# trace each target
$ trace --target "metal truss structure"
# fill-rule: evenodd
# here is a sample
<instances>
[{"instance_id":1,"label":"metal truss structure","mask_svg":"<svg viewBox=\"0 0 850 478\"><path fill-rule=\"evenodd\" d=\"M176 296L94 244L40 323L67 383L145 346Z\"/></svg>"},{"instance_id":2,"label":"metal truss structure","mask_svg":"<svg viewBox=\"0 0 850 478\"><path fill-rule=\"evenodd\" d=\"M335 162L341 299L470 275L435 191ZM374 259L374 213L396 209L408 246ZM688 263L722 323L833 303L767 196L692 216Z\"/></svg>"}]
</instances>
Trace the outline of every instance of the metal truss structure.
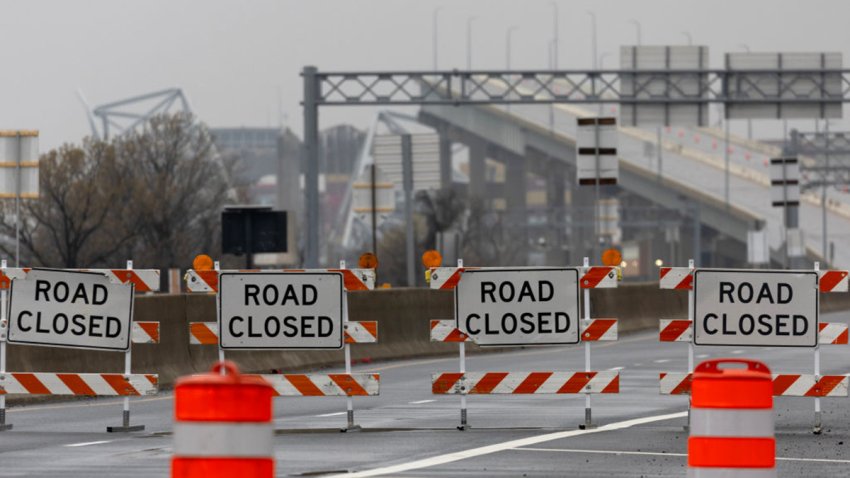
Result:
<instances>
[{"instance_id":1,"label":"metal truss structure","mask_svg":"<svg viewBox=\"0 0 850 478\"><path fill-rule=\"evenodd\" d=\"M825 118L829 107L834 108L850 101L850 69L782 69L734 70L730 69L662 70L635 69L607 70L429 71L319 72L315 66L305 66L302 72L304 84L304 139L307 169L305 175L306 217L305 266L319 267L319 197L318 110L320 106L369 105L464 105L487 104L615 103L623 105L706 105L710 103L721 103L727 105L778 105L777 114L781 118L782 105L813 106Z\"/></svg>"},{"instance_id":2,"label":"metal truss structure","mask_svg":"<svg viewBox=\"0 0 850 478\"><path fill-rule=\"evenodd\" d=\"M317 92L316 103L320 105L376 105L462 104L585 103L650 104L666 105L679 103L692 104L724 103L729 104L762 104L766 103L821 105L850 102L850 70L813 69L801 70L599 70L469 71L413 72L356 72L310 73L308 66L303 75L315 79Z\"/></svg>"},{"instance_id":3,"label":"metal truss structure","mask_svg":"<svg viewBox=\"0 0 850 478\"><path fill-rule=\"evenodd\" d=\"M800 165L801 173L809 177L804 180L801 185L801 190L805 191L822 187L842 187L850 185L850 133L842 132L800 132L792 129L789 147L790 151L799 156L803 156Z\"/></svg>"},{"instance_id":4,"label":"metal truss structure","mask_svg":"<svg viewBox=\"0 0 850 478\"><path fill-rule=\"evenodd\" d=\"M85 104L93 137L107 139L113 134L122 135L145 123L153 117L160 114L177 112L192 113L187 97L179 87L167 89L140 95L98 106L92 110Z\"/></svg>"}]
</instances>

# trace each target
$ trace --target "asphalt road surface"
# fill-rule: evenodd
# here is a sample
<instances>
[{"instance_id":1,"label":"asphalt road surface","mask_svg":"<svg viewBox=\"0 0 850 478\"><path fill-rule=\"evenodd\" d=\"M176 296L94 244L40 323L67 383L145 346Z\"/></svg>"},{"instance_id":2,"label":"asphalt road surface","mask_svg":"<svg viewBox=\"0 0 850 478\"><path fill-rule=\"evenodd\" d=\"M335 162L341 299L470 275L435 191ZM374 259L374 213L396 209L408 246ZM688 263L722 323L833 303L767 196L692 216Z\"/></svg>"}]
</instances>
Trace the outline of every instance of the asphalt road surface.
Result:
<instances>
[{"instance_id":1,"label":"asphalt road surface","mask_svg":"<svg viewBox=\"0 0 850 478\"><path fill-rule=\"evenodd\" d=\"M355 367L355 371L373 371L382 373L381 396L355 399L356 419L363 431L339 433L346 421L344 398L279 398L275 400L275 450L278 476L357 476L536 477L551 476L592 477L685 476L687 397L658 395L658 372L687 370L687 344L657 342L657 332L622 336L620 341L593 345L593 369L621 371L621 394L593 396L593 419L599 428L579 430L577 426L584 418L584 395L472 396L468 398L470 430L458 432L459 396L435 396L430 393L431 373L457 370L457 357L435 358L369 364ZM7 418L16 428L0 434L0 476L167 476L171 452L172 394L132 400L132 422L146 425L146 431L130 434L108 434L105 427L120 424L121 399L100 399L11 408ZM777 398L775 408L779 476L850 476L850 415L846 398L823 399L824 434L812 435L813 400L805 398ZM505 353L470 356L466 362L469 371L583 370L583 347L526 349ZM723 356L757 358L766 362L775 373L812 373L812 349L716 348L696 347L697 360ZM821 363L823 374L847 374L847 346L823 346ZM847 313L825 315L822 321L846 321Z\"/></svg>"}]
</instances>

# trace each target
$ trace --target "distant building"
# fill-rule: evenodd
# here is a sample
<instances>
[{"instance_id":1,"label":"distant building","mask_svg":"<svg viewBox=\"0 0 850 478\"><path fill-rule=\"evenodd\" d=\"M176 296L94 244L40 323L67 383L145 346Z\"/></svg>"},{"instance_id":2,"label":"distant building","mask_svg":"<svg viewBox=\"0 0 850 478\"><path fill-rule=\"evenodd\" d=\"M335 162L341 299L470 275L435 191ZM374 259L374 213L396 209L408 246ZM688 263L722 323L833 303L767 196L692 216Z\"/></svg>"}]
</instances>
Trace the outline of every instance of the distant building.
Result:
<instances>
[{"instance_id":1,"label":"distant building","mask_svg":"<svg viewBox=\"0 0 850 478\"><path fill-rule=\"evenodd\" d=\"M277 174L279 128L211 128L209 132L213 135L213 140L220 153L226 155L235 155L238 159L237 175L242 183L249 184L254 184L263 176L271 174Z\"/></svg>"}]
</instances>

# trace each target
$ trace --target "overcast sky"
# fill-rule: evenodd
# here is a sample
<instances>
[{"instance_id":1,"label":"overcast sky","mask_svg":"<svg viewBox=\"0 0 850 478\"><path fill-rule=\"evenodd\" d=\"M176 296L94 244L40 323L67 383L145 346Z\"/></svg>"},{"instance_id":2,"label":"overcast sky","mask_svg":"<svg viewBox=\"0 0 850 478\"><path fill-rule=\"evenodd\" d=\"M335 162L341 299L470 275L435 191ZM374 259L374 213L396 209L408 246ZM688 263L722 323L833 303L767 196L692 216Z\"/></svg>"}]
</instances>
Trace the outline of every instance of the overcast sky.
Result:
<instances>
[{"instance_id":1,"label":"overcast sky","mask_svg":"<svg viewBox=\"0 0 850 478\"><path fill-rule=\"evenodd\" d=\"M549 0L195 0L0 0L0 129L40 129L43 149L78 140L90 132L76 92L81 89L92 106L174 85L184 89L196 114L210 126L277 126L282 110L286 123L301 134L301 68L309 63L325 70L428 69L432 67L432 13L439 5L439 67L464 68L466 61L466 18L478 15L473 28L473 68L503 68L505 64L505 30L515 24L512 61L515 68L547 68L547 44L553 36L553 8ZM582 68L591 66L589 9L597 11L599 52L610 52L604 66L615 67L619 45L635 43L636 31L631 19L641 22L644 44L685 44L684 30L691 34L695 44L709 45L713 67L720 67L723 52L741 50L744 43L754 51L840 51L846 57L850 44L850 1L709 0L572 0L559 2L561 68ZM374 108L324 108L321 113L322 127L345 121L366 128Z\"/></svg>"}]
</instances>

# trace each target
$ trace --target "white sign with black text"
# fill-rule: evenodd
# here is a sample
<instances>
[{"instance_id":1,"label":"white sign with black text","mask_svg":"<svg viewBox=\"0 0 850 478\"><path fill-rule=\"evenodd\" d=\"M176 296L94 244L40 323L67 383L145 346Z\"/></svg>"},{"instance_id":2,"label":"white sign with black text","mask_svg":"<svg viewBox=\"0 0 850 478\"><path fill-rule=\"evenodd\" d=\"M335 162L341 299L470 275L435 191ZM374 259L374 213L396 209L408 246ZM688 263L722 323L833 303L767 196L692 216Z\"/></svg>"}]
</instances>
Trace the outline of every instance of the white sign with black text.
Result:
<instances>
[{"instance_id":1,"label":"white sign with black text","mask_svg":"<svg viewBox=\"0 0 850 478\"><path fill-rule=\"evenodd\" d=\"M455 291L456 317L457 328L471 337L480 346L502 346L575 344L579 342L579 271L574 268L539 268L531 269L490 269L464 270Z\"/></svg>"},{"instance_id":2,"label":"white sign with black text","mask_svg":"<svg viewBox=\"0 0 850 478\"><path fill-rule=\"evenodd\" d=\"M127 351L130 345L134 287L130 284L114 284L104 275L99 273L33 269L25 277L12 280L10 288L8 341L15 344L49 346L116 351Z\"/></svg>"},{"instance_id":3,"label":"white sign with black text","mask_svg":"<svg viewBox=\"0 0 850 478\"><path fill-rule=\"evenodd\" d=\"M221 349L267 349L286 350L309 349L338 349L343 347L343 275L337 272L303 272L235 273L224 272L219 277L219 338Z\"/></svg>"},{"instance_id":4,"label":"white sign with black text","mask_svg":"<svg viewBox=\"0 0 850 478\"><path fill-rule=\"evenodd\" d=\"M699 345L779 346L790 347L815 347L818 339L818 274L813 271L747 270L725 270L701 269L694 272L694 344Z\"/></svg>"}]
</instances>

